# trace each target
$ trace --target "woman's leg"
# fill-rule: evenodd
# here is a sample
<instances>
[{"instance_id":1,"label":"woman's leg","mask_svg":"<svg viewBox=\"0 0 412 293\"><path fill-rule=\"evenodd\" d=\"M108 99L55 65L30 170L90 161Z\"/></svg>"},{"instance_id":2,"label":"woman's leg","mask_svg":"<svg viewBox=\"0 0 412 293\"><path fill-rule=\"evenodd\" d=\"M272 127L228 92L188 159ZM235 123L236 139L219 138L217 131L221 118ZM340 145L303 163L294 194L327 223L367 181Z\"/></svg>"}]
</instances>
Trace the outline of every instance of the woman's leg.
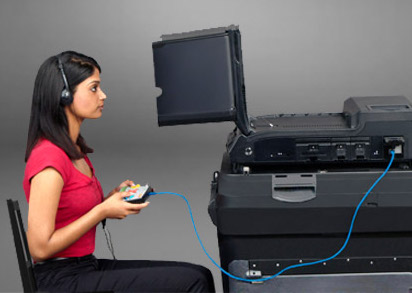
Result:
<instances>
[{"instance_id":1,"label":"woman's leg","mask_svg":"<svg viewBox=\"0 0 412 293\"><path fill-rule=\"evenodd\" d=\"M82 291L103 291L112 290L116 292L214 292L215 290L212 276L209 270L201 266L188 263L167 261L123 260L98 260L98 271L81 275L78 280L82 285L78 288Z\"/></svg>"},{"instance_id":2,"label":"woman's leg","mask_svg":"<svg viewBox=\"0 0 412 293\"><path fill-rule=\"evenodd\" d=\"M93 257L85 257L87 258L74 259L52 262L42 265L35 265L35 271L36 279L39 290L51 292L83 292L102 291L125 292L215 292L213 278L209 270L201 266L188 263L165 261L151 261L139 260L135 261L127 260L99 260Z\"/></svg>"}]
</instances>

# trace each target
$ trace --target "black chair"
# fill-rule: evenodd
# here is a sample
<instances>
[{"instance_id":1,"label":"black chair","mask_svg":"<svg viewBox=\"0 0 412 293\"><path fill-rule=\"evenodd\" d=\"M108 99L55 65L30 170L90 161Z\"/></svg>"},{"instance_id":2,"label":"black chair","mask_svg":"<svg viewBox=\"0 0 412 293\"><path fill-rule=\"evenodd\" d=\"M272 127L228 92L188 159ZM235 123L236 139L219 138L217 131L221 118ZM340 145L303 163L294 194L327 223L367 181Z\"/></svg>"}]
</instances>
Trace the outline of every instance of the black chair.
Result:
<instances>
[{"instance_id":1,"label":"black chair","mask_svg":"<svg viewBox=\"0 0 412 293\"><path fill-rule=\"evenodd\" d=\"M15 245L18 261L20 273L22 281L23 287L24 292L36 292L37 288L35 279L33 271L33 264L31 256L29 251L28 246L25 230L23 224L19 205L18 201L14 201L8 198L7 202L8 208L11 224Z\"/></svg>"},{"instance_id":2,"label":"black chair","mask_svg":"<svg viewBox=\"0 0 412 293\"><path fill-rule=\"evenodd\" d=\"M26 235L21 215L19 204L17 200L14 201L8 198L7 202L8 208L11 224L15 245L17 255L18 259L19 268L22 281L23 287L24 292L34 293L38 291L33 270L33 264L32 260L28 246ZM113 293L113 291L99 291L98 293Z\"/></svg>"}]
</instances>

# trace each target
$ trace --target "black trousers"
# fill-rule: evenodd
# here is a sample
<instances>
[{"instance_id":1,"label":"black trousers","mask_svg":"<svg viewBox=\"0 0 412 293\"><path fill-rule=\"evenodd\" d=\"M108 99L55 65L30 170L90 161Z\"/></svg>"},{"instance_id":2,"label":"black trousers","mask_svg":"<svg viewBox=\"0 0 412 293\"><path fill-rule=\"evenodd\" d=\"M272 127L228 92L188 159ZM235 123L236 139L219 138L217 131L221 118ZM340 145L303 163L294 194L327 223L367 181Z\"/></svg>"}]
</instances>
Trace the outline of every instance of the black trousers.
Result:
<instances>
[{"instance_id":1,"label":"black trousers","mask_svg":"<svg viewBox=\"0 0 412 293\"><path fill-rule=\"evenodd\" d=\"M34 266L34 272L39 291L56 292L85 292L102 291L125 292L215 292L213 278L211 272L206 268L201 266L183 262L161 261L137 260L118 260L98 259L91 255L73 258L61 260L49 261Z\"/></svg>"}]
</instances>

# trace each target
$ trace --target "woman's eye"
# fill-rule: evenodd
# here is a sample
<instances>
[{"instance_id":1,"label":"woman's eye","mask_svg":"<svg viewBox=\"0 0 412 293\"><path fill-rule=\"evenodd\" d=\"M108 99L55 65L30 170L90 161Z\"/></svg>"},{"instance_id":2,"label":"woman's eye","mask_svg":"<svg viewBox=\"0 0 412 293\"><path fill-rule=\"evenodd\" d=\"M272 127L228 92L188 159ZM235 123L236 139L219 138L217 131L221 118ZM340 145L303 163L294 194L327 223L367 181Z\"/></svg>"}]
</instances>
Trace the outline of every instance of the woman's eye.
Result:
<instances>
[{"instance_id":1,"label":"woman's eye","mask_svg":"<svg viewBox=\"0 0 412 293\"><path fill-rule=\"evenodd\" d=\"M97 86L95 86L91 88L92 93L93 92L96 92L97 90Z\"/></svg>"}]
</instances>

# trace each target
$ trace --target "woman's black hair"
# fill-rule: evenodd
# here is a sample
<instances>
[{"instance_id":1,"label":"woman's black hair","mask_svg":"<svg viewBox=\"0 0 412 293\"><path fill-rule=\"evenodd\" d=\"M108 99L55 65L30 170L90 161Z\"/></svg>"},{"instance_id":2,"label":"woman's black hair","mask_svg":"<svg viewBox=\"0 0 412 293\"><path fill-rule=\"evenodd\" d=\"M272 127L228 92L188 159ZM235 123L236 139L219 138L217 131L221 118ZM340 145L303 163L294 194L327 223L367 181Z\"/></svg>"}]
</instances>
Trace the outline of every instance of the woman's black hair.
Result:
<instances>
[{"instance_id":1,"label":"woman's black hair","mask_svg":"<svg viewBox=\"0 0 412 293\"><path fill-rule=\"evenodd\" d=\"M70 138L68 126L68 121L64 110L64 106L60 100L61 95L64 85L62 74L58 66L58 57L61 60L72 96L76 90L77 85L92 75L96 67L101 73L101 69L97 62L92 58L73 51L67 51L58 55L48 58L40 67L36 77L33 94L27 144L25 158L26 163L34 147L41 138L47 139L65 151L71 160L83 158L85 154L94 152L92 148L88 147L83 137L79 134L76 144ZM76 145L80 147L79 152Z\"/></svg>"}]
</instances>

